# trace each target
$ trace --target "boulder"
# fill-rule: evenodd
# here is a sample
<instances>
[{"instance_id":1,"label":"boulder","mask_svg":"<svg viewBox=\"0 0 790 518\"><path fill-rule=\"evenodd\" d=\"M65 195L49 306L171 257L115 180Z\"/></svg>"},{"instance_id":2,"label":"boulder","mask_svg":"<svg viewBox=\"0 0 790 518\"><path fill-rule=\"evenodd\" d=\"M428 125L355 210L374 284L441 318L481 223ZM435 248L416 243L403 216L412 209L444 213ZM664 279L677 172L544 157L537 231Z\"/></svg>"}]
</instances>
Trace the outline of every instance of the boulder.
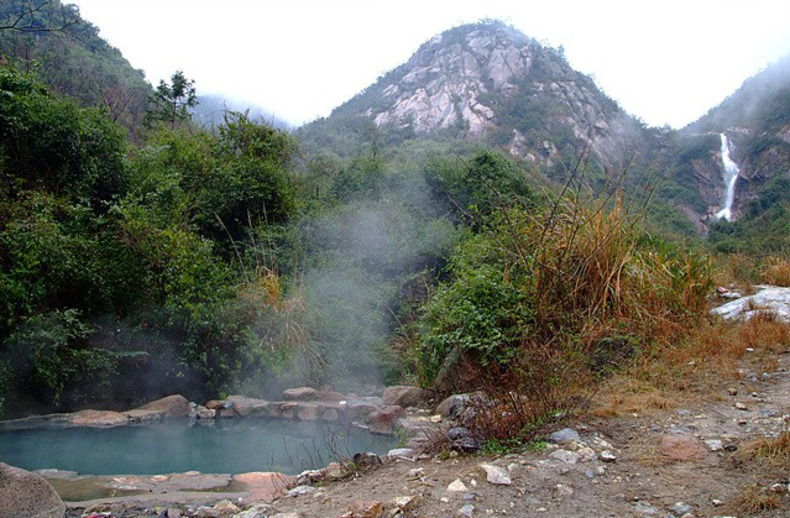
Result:
<instances>
[{"instance_id":1,"label":"boulder","mask_svg":"<svg viewBox=\"0 0 790 518\"><path fill-rule=\"evenodd\" d=\"M124 416L132 423L150 423L162 421L164 417L164 411L134 409L123 413Z\"/></svg>"},{"instance_id":2,"label":"boulder","mask_svg":"<svg viewBox=\"0 0 790 518\"><path fill-rule=\"evenodd\" d=\"M215 419L216 415L216 409L211 409L198 405L195 412L195 418L199 420L211 420Z\"/></svg>"},{"instance_id":3,"label":"boulder","mask_svg":"<svg viewBox=\"0 0 790 518\"><path fill-rule=\"evenodd\" d=\"M112 411L88 410L83 410L71 415L70 422L72 425L79 426L102 427L107 427L118 426L128 424L129 420L126 416L120 413Z\"/></svg>"},{"instance_id":4,"label":"boulder","mask_svg":"<svg viewBox=\"0 0 790 518\"><path fill-rule=\"evenodd\" d=\"M454 449L464 453L474 453L480 450L483 445L483 441L467 428L463 427L456 427L447 431L446 436L451 442L452 446Z\"/></svg>"},{"instance_id":5,"label":"boulder","mask_svg":"<svg viewBox=\"0 0 790 518\"><path fill-rule=\"evenodd\" d=\"M368 415L365 421L368 426L371 433L390 435L394 433L394 428L397 421L406 414L404 410L401 406L386 406Z\"/></svg>"},{"instance_id":6,"label":"boulder","mask_svg":"<svg viewBox=\"0 0 790 518\"><path fill-rule=\"evenodd\" d=\"M563 444L574 441L580 441L580 437L579 433L575 430L570 428L565 428L561 430L556 431L549 435L548 440L553 443L558 444Z\"/></svg>"},{"instance_id":7,"label":"boulder","mask_svg":"<svg viewBox=\"0 0 790 518\"><path fill-rule=\"evenodd\" d=\"M473 417L475 412L475 406L483 405L486 401L486 396L479 391L474 393L468 393L451 395L440 403L433 411L434 414L438 414L443 418L448 419L459 420L468 417Z\"/></svg>"},{"instance_id":8,"label":"boulder","mask_svg":"<svg viewBox=\"0 0 790 518\"><path fill-rule=\"evenodd\" d=\"M244 484L251 492L251 500L258 501L271 502L285 495L287 491L297 485L297 477L291 476L276 472L251 472L238 474L233 476L233 480Z\"/></svg>"},{"instance_id":9,"label":"boulder","mask_svg":"<svg viewBox=\"0 0 790 518\"><path fill-rule=\"evenodd\" d=\"M408 448L398 448L389 450L386 456L388 460L399 460L397 459L413 460L417 458L417 453L414 449Z\"/></svg>"},{"instance_id":10,"label":"boulder","mask_svg":"<svg viewBox=\"0 0 790 518\"><path fill-rule=\"evenodd\" d=\"M385 405L390 406L395 405L403 407L421 407L429 403L433 398L434 394L430 391L416 387L410 386L390 386L385 389L382 398Z\"/></svg>"},{"instance_id":11,"label":"boulder","mask_svg":"<svg viewBox=\"0 0 790 518\"><path fill-rule=\"evenodd\" d=\"M364 401L352 401L347 403L346 410L347 415L353 420L365 418L372 413L378 410L378 406L372 403Z\"/></svg>"},{"instance_id":12,"label":"boulder","mask_svg":"<svg viewBox=\"0 0 790 518\"><path fill-rule=\"evenodd\" d=\"M307 421L316 421L319 417L319 408L317 404L311 403L300 403L296 411L296 418L300 420Z\"/></svg>"},{"instance_id":13,"label":"boulder","mask_svg":"<svg viewBox=\"0 0 790 518\"><path fill-rule=\"evenodd\" d=\"M725 319L749 319L755 316L768 313L773 315L779 320L786 323L790 323L790 288L769 286L762 289L756 294L740 298L711 310L712 314L721 316Z\"/></svg>"},{"instance_id":14,"label":"boulder","mask_svg":"<svg viewBox=\"0 0 790 518\"><path fill-rule=\"evenodd\" d=\"M382 460L377 454L368 452L369 453L356 453L353 457L353 461L355 468L360 470L364 469L368 469L378 467L382 465Z\"/></svg>"},{"instance_id":15,"label":"boulder","mask_svg":"<svg viewBox=\"0 0 790 518\"><path fill-rule=\"evenodd\" d=\"M307 387L299 387L283 390L282 395L283 399L293 401L300 401L315 400L319 399L320 395L319 391L313 388Z\"/></svg>"},{"instance_id":16,"label":"boulder","mask_svg":"<svg viewBox=\"0 0 790 518\"><path fill-rule=\"evenodd\" d=\"M162 412L165 418L180 417L187 417L190 413L190 405L188 400L182 395L172 395L148 403L135 410L142 410Z\"/></svg>"},{"instance_id":17,"label":"boulder","mask_svg":"<svg viewBox=\"0 0 790 518\"><path fill-rule=\"evenodd\" d=\"M0 462L0 518L62 518L65 513L65 505L50 484L38 475Z\"/></svg>"},{"instance_id":18,"label":"boulder","mask_svg":"<svg viewBox=\"0 0 790 518\"><path fill-rule=\"evenodd\" d=\"M234 412L240 416L244 417L257 416L269 416L271 412L272 403L266 400L250 398L247 397L234 395L227 398L226 401L231 404Z\"/></svg>"},{"instance_id":19,"label":"boulder","mask_svg":"<svg viewBox=\"0 0 790 518\"><path fill-rule=\"evenodd\" d=\"M265 518L271 514L272 508L269 504L258 503L253 505L247 509L233 516L233 518Z\"/></svg>"}]
</instances>

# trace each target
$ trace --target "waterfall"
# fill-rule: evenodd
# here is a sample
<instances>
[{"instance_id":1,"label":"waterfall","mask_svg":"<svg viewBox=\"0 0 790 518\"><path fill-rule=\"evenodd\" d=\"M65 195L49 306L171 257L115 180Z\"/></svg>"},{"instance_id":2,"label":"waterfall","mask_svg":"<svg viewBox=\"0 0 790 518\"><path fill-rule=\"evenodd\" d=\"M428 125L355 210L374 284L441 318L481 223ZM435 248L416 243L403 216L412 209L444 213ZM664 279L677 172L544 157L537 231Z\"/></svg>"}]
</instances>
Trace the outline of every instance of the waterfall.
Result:
<instances>
[{"instance_id":1,"label":"waterfall","mask_svg":"<svg viewBox=\"0 0 790 518\"><path fill-rule=\"evenodd\" d=\"M721 132L721 152L723 167L723 177L726 189L726 195L722 209L714 215L718 219L724 218L728 221L732 221L732 206L734 201L735 187L739 173L739 167L731 158L728 140L725 134Z\"/></svg>"}]
</instances>

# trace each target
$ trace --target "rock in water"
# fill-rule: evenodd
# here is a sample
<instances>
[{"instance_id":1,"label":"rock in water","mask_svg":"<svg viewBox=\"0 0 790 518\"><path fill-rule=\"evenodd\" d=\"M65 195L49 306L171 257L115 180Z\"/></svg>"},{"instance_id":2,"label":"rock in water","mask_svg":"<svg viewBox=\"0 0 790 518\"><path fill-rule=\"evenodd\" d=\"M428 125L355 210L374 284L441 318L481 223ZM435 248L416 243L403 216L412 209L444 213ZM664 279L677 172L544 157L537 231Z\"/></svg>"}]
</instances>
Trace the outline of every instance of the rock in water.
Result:
<instances>
[{"instance_id":1,"label":"rock in water","mask_svg":"<svg viewBox=\"0 0 790 518\"><path fill-rule=\"evenodd\" d=\"M50 484L38 475L0 462L0 518L62 518L65 513L65 505Z\"/></svg>"}]
</instances>

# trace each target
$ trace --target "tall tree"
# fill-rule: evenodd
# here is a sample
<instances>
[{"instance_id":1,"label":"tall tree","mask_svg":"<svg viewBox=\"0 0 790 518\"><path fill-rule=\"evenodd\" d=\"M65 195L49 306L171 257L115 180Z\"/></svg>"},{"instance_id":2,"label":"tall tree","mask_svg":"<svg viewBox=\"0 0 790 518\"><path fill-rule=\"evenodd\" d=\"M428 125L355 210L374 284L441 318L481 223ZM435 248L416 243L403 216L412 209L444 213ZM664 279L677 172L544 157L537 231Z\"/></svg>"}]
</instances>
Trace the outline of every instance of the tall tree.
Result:
<instances>
[{"instance_id":1,"label":"tall tree","mask_svg":"<svg viewBox=\"0 0 790 518\"><path fill-rule=\"evenodd\" d=\"M164 80L161 80L152 97L153 108L147 114L148 121L162 121L168 123L173 130L178 123L191 119L189 109L197 105L196 92L193 80L186 78L183 71L178 70L171 77L171 83L167 84Z\"/></svg>"}]
</instances>

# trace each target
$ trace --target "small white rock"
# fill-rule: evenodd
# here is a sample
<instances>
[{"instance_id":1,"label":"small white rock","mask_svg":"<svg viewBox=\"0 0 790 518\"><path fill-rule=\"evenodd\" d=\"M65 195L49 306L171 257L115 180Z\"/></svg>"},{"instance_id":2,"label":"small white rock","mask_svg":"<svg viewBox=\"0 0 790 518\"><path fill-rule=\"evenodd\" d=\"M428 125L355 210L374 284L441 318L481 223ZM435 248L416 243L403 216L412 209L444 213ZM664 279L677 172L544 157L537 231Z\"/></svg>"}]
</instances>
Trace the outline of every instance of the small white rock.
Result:
<instances>
[{"instance_id":1,"label":"small white rock","mask_svg":"<svg viewBox=\"0 0 790 518\"><path fill-rule=\"evenodd\" d=\"M707 440L704 441L704 442L709 451L714 452L723 450L723 444L721 440L711 439Z\"/></svg>"},{"instance_id":2,"label":"small white rock","mask_svg":"<svg viewBox=\"0 0 790 518\"><path fill-rule=\"evenodd\" d=\"M599 458L604 462L615 462L617 458L612 451L608 450L605 450L600 453Z\"/></svg>"},{"instance_id":3,"label":"small white rock","mask_svg":"<svg viewBox=\"0 0 790 518\"><path fill-rule=\"evenodd\" d=\"M512 482L508 473L504 468L489 464L481 464L480 466L486 473L486 478L489 483L496 485L511 485Z\"/></svg>"},{"instance_id":4,"label":"small white rock","mask_svg":"<svg viewBox=\"0 0 790 518\"><path fill-rule=\"evenodd\" d=\"M459 479L456 480L449 484L446 491L453 492L465 492L468 490L466 485Z\"/></svg>"},{"instance_id":5,"label":"small white rock","mask_svg":"<svg viewBox=\"0 0 790 518\"><path fill-rule=\"evenodd\" d=\"M550 453L549 457L564 463L567 464L574 464L578 463L581 457L578 453L570 451L563 449L559 449Z\"/></svg>"}]
</instances>

